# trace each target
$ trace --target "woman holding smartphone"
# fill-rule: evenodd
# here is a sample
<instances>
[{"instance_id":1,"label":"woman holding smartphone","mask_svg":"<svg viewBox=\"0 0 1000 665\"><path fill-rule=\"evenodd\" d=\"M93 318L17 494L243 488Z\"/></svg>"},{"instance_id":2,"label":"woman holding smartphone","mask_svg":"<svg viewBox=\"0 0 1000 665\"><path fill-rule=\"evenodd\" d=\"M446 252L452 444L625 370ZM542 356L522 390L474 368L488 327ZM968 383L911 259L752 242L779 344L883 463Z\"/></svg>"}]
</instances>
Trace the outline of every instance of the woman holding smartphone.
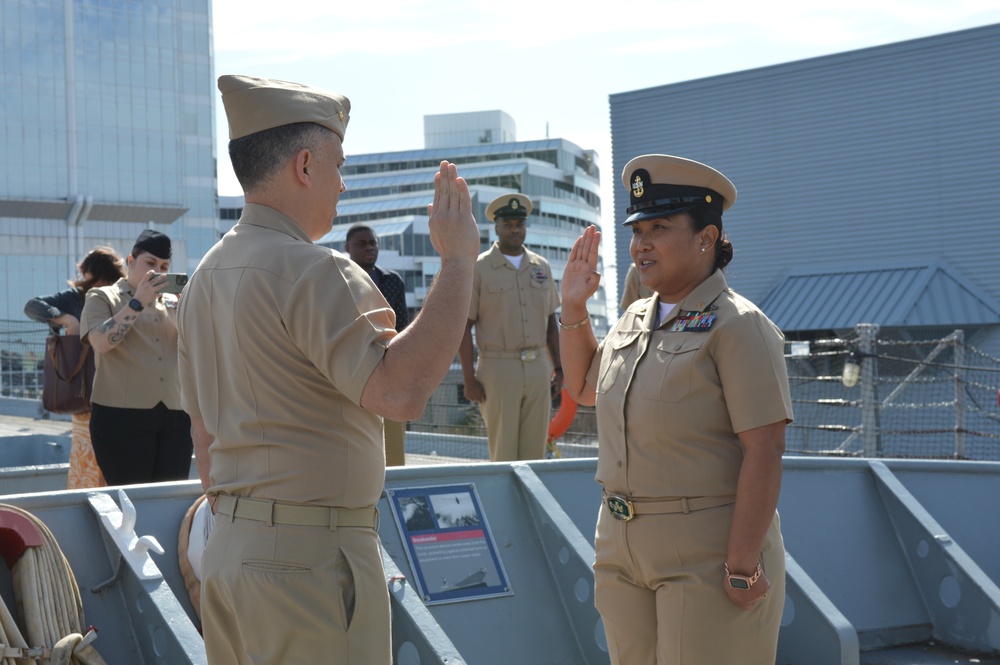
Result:
<instances>
[{"instance_id":1,"label":"woman holding smartphone","mask_svg":"<svg viewBox=\"0 0 1000 665\"><path fill-rule=\"evenodd\" d=\"M177 296L165 292L171 256L171 241L165 234L152 230L141 232L127 260L126 276L112 285L93 289L88 292L80 323L84 343L90 343L96 353L97 368L92 399L91 436L97 461L109 485L116 485L188 479L193 446L190 434L190 419L180 406L180 390L177 368L178 339L176 321Z\"/></svg>"}]
</instances>

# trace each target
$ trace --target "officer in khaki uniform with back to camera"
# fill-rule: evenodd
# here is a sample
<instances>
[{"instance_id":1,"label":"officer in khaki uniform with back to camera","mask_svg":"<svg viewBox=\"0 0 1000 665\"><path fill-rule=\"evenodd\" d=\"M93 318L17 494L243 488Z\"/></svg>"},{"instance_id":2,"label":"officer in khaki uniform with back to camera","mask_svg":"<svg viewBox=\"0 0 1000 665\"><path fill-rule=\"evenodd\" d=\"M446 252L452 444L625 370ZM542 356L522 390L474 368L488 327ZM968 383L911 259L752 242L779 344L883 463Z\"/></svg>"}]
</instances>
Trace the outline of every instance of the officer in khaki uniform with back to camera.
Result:
<instances>
[{"instance_id":1,"label":"officer in khaki uniform with back to camera","mask_svg":"<svg viewBox=\"0 0 1000 665\"><path fill-rule=\"evenodd\" d=\"M303 665L326 662L354 665L389 665L393 660L389 599L380 551L377 509L384 482L383 417L401 420L417 419L452 362L464 332L479 237L467 186L453 165L442 161L428 215L431 239L442 265L420 313L404 332L396 333L391 308L365 271L342 253L312 244L331 230L339 197L346 188L341 174L350 103L343 95L284 81L227 75L218 80L230 128L229 153L247 201L239 222L207 253L189 282L179 311L181 398L191 416L199 475L216 517L202 562L201 609L209 665Z\"/></svg>"},{"instance_id":2,"label":"officer in khaki uniform with back to camera","mask_svg":"<svg viewBox=\"0 0 1000 665\"><path fill-rule=\"evenodd\" d=\"M551 411L551 398L562 389L562 370L559 359L559 338L555 312L559 305L558 293L549 264L544 258L524 247L526 220L532 210L532 201L521 193L500 195L487 206L486 215L495 225L497 240L491 248L479 256L475 268L472 297L466 330L459 352L467 398L478 403L486 426L491 461L541 460L545 448ZM472 326L475 326L479 365L473 370Z\"/></svg>"},{"instance_id":3,"label":"officer in khaki uniform with back to camera","mask_svg":"<svg viewBox=\"0 0 1000 665\"><path fill-rule=\"evenodd\" d=\"M723 174L705 164L669 155L643 155L626 164L622 179L631 196L625 224L631 232L630 252L642 285L653 290L653 297L633 302L599 345L589 324L585 301L598 289L600 277L596 270L601 233L588 227L572 248L562 279L561 343L567 390L580 404L595 405L600 446L596 478L604 494L595 537L595 604L602 617L613 665L694 665L707 664L774 665L784 598L784 553L777 512L786 426L792 415L782 333L755 305L729 288L723 270L733 257L733 248L723 231L722 214L736 201L736 188Z\"/></svg>"}]
</instances>

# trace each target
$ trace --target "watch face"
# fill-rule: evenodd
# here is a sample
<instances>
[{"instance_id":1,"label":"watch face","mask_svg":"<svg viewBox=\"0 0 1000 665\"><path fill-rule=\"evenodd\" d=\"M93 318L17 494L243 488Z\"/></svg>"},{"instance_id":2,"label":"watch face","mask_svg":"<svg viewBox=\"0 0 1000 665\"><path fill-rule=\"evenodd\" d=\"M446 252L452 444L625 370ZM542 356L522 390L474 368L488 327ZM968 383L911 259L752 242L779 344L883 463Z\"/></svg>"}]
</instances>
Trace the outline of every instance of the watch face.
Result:
<instances>
[{"instance_id":1,"label":"watch face","mask_svg":"<svg viewBox=\"0 0 1000 665\"><path fill-rule=\"evenodd\" d=\"M737 577L729 577L729 583L731 587L736 589L743 590L748 590L750 586L749 582L745 579Z\"/></svg>"}]
</instances>

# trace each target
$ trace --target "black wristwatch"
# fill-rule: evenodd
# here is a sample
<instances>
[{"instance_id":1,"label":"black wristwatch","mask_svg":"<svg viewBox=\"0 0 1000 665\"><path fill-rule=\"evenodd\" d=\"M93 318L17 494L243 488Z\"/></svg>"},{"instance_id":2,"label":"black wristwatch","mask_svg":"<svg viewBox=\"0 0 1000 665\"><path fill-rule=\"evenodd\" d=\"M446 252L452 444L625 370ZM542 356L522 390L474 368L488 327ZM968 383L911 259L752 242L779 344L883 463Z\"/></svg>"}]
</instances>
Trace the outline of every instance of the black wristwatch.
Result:
<instances>
[{"instance_id":1,"label":"black wristwatch","mask_svg":"<svg viewBox=\"0 0 1000 665\"><path fill-rule=\"evenodd\" d=\"M128 307L132 309L137 312L143 311L144 307L136 298L132 298L128 303Z\"/></svg>"}]
</instances>

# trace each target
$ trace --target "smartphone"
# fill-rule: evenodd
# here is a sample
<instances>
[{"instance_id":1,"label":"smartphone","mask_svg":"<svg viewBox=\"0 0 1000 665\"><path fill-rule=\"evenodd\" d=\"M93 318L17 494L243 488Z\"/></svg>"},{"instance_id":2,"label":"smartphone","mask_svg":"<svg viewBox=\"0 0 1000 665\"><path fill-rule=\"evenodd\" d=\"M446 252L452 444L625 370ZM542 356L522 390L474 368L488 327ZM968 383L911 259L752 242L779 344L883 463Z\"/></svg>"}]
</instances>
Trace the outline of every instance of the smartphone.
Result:
<instances>
[{"instance_id":1,"label":"smartphone","mask_svg":"<svg viewBox=\"0 0 1000 665\"><path fill-rule=\"evenodd\" d=\"M155 273L154 279L165 277L167 281L162 293L180 294L188 280L188 275L181 273L168 273L164 274L160 273Z\"/></svg>"}]
</instances>

